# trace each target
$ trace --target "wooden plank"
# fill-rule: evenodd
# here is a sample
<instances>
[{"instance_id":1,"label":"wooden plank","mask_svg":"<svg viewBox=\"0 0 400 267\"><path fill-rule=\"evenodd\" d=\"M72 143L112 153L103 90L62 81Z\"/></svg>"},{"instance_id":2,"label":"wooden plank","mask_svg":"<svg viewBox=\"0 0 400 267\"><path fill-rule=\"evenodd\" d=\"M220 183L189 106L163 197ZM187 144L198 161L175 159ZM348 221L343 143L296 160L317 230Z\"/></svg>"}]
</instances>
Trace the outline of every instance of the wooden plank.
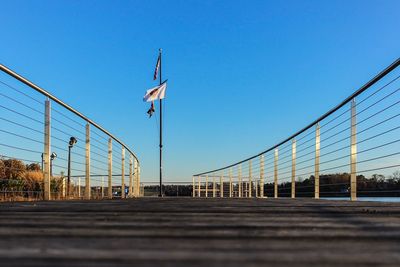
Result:
<instances>
[{"instance_id":1,"label":"wooden plank","mask_svg":"<svg viewBox=\"0 0 400 267\"><path fill-rule=\"evenodd\" d=\"M267 266L301 266L376 265L400 266L400 203L353 202L304 199L278 199L162 198L139 198L123 200L91 201L0 203L0 262L5 266L72 266L129 266L133 265L148 266Z\"/></svg>"}]
</instances>

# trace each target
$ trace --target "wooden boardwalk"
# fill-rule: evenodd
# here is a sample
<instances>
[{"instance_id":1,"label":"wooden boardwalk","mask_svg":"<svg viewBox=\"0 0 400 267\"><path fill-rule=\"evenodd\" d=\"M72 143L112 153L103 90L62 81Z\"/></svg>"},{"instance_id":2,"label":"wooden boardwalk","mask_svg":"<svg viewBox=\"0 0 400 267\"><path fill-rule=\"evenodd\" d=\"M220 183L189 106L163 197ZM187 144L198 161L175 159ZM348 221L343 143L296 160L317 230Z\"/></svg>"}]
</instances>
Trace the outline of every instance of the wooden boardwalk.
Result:
<instances>
[{"instance_id":1,"label":"wooden boardwalk","mask_svg":"<svg viewBox=\"0 0 400 267\"><path fill-rule=\"evenodd\" d=\"M400 266L400 203L349 202L343 201L272 199L241 199L143 198L126 200L94 201L0 203L0 266L209 266Z\"/></svg>"}]
</instances>

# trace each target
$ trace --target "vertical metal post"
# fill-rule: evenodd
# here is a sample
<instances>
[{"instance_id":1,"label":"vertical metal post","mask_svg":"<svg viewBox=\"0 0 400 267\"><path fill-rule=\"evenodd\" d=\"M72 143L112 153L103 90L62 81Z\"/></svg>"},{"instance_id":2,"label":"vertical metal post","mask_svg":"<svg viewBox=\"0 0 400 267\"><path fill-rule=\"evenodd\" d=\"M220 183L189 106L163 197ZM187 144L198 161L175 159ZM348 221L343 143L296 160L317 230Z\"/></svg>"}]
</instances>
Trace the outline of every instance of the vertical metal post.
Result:
<instances>
[{"instance_id":1,"label":"vertical metal post","mask_svg":"<svg viewBox=\"0 0 400 267\"><path fill-rule=\"evenodd\" d=\"M264 196L264 154L260 156L260 182L259 191L259 195L262 199Z\"/></svg>"},{"instance_id":2,"label":"vertical metal post","mask_svg":"<svg viewBox=\"0 0 400 267\"><path fill-rule=\"evenodd\" d=\"M86 125L86 152L85 171L85 199L89 199L91 198L91 194L90 175L90 125L88 122Z\"/></svg>"},{"instance_id":3,"label":"vertical metal post","mask_svg":"<svg viewBox=\"0 0 400 267\"><path fill-rule=\"evenodd\" d=\"M198 176L198 197L201 197L201 176Z\"/></svg>"},{"instance_id":4,"label":"vertical metal post","mask_svg":"<svg viewBox=\"0 0 400 267\"><path fill-rule=\"evenodd\" d=\"M213 176L213 198L217 197L216 196L216 185L215 176Z\"/></svg>"},{"instance_id":5,"label":"vertical metal post","mask_svg":"<svg viewBox=\"0 0 400 267\"><path fill-rule=\"evenodd\" d=\"M232 198L232 188L233 190L232 186L233 188L232 181L232 168L230 168L229 171L229 197Z\"/></svg>"},{"instance_id":6,"label":"vertical metal post","mask_svg":"<svg viewBox=\"0 0 400 267\"><path fill-rule=\"evenodd\" d=\"M315 191L314 197L315 199L319 199L320 182L319 180L320 160L320 127L319 123L316 124L315 139L315 182L314 180L315 187L314 191Z\"/></svg>"},{"instance_id":7,"label":"vertical metal post","mask_svg":"<svg viewBox=\"0 0 400 267\"><path fill-rule=\"evenodd\" d=\"M205 190L205 196L207 199L208 195L208 175L206 175Z\"/></svg>"},{"instance_id":8,"label":"vertical metal post","mask_svg":"<svg viewBox=\"0 0 400 267\"><path fill-rule=\"evenodd\" d=\"M107 195L109 199L112 199L112 140L113 139L109 138L108 143L108 191Z\"/></svg>"},{"instance_id":9,"label":"vertical metal post","mask_svg":"<svg viewBox=\"0 0 400 267\"><path fill-rule=\"evenodd\" d=\"M65 199L66 195L66 184L65 177L62 176L61 180L62 178L62 199Z\"/></svg>"},{"instance_id":10,"label":"vertical metal post","mask_svg":"<svg viewBox=\"0 0 400 267\"><path fill-rule=\"evenodd\" d=\"M122 147L121 156L121 198L125 198L125 149L126 148Z\"/></svg>"},{"instance_id":11,"label":"vertical metal post","mask_svg":"<svg viewBox=\"0 0 400 267\"><path fill-rule=\"evenodd\" d=\"M51 185L50 168L50 151L51 143L50 145L51 135L51 131L50 133L51 127L51 103L49 99L48 98L45 102L45 113L44 134L44 151L43 155L44 167L43 171L44 177L44 200L50 200L51 198L50 183Z\"/></svg>"},{"instance_id":12,"label":"vertical metal post","mask_svg":"<svg viewBox=\"0 0 400 267\"><path fill-rule=\"evenodd\" d=\"M278 198L278 148L275 149L274 162L274 198Z\"/></svg>"},{"instance_id":13,"label":"vertical metal post","mask_svg":"<svg viewBox=\"0 0 400 267\"><path fill-rule=\"evenodd\" d=\"M81 196L81 177L78 177L78 197L80 200Z\"/></svg>"},{"instance_id":14,"label":"vertical metal post","mask_svg":"<svg viewBox=\"0 0 400 267\"><path fill-rule=\"evenodd\" d=\"M101 197L103 200L104 196L104 177L102 177L101 188Z\"/></svg>"},{"instance_id":15,"label":"vertical metal post","mask_svg":"<svg viewBox=\"0 0 400 267\"><path fill-rule=\"evenodd\" d=\"M242 174L241 170L242 172L241 164L239 164L238 168L238 172L239 188L239 198L243 197L242 196Z\"/></svg>"},{"instance_id":16,"label":"vertical metal post","mask_svg":"<svg viewBox=\"0 0 400 267\"><path fill-rule=\"evenodd\" d=\"M249 160L249 182L248 197L252 198L250 197L252 197L252 162L253 161Z\"/></svg>"},{"instance_id":17,"label":"vertical metal post","mask_svg":"<svg viewBox=\"0 0 400 267\"><path fill-rule=\"evenodd\" d=\"M136 158L134 160L134 166L133 183L133 197L139 197L139 191L138 174L138 162Z\"/></svg>"},{"instance_id":18,"label":"vertical metal post","mask_svg":"<svg viewBox=\"0 0 400 267\"><path fill-rule=\"evenodd\" d=\"M260 182L256 180L255 183L255 197L258 198L258 182Z\"/></svg>"},{"instance_id":19,"label":"vertical metal post","mask_svg":"<svg viewBox=\"0 0 400 267\"><path fill-rule=\"evenodd\" d=\"M69 199L70 195L71 187L70 188L71 171L71 152L72 146L73 145L69 144L68 149L68 156L67 171L67 175L68 179L67 184L68 189L67 190L67 196ZM71 141L70 142L71 144Z\"/></svg>"},{"instance_id":20,"label":"vertical metal post","mask_svg":"<svg viewBox=\"0 0 400 267\"><path fill-rule=\"evenodd\" d=\"M130 154L129 161L129 182L128 197L133 197L133 156L134 155Z\"/></svg>"},{"instance_id":21,"label":"vertical metal post","mask_svg":"<svg viewBox=\"0 0 400 267\"><path fill-rule=\"evenodd\" d=\"M357 160L357 152L356 133L357 135L356 126L356 102L355 98L354 98L351 103L351 149L350 153L351 173L350 182L351 200L353 201L357 200L357 176L356 178L357 172L356 168Z\"/></svg>"},{"instance_id":22,"label":"vertical metal post","mask_svg":"<svg viewBox=\"0 0 400 267\"><path fill-rule=\"evenodd\" d=\"M144 196L144 184L142 184L142 190L139 189L141 188L140 179L141 169L139 164L138 162L137 173L137 179L138 197L143 196Z\"/></svg>"},{"instance_id":23,"label":"vertical metal post","mask_svg":"<svg viewBox=\"0 0 400 267\"><path fill-rule=\"evenodd\" d=\"M160 151L159 158L159 163L160 167L159 172L160 185L159 190L159 197L163 197L163 193L162 174L162 152L163 144L162 140L163 132L162 133L163 127L163 123L162 125L163 117L162 113L163 109L162 106L163 101L161 98L159 101L159 114L160 118L159 135L159 147ZM163 84L162 83L162 72L161 49L159 51L159 85Z\"/></svg>"},{"instance_id":24,"label":"vertical metal post","mask_svg":"<svg viewBox=\"0 0 400 267\"><path fill-rule=\"evenodd\" d=\"M224 184L223 177L223 172L222 175L220 177L220 197L223 198L224 196L224 189L223 182Z\"/></svg>"},{"instance_id":25,"label":"vertical metal post","mask_svg":"<svg viewBox=\"0 0 400 267\"><path fill-rule=\"evenodd\" d=\"M291 198L295 198L295 189L296 183L295 185L296 167L296 140L294 139L292 139L292 169L291 186Z\"/></svg>"},{"instance_id":26,"label":"vertical metal post","mask_svg":"<svg viewBox=\"0 0 400 267\"><path fill-rule=\"evenodd\" d=\"M195 197L195 179L193 175L192 178L192 197Z\"/></svg>"}]
</instances>

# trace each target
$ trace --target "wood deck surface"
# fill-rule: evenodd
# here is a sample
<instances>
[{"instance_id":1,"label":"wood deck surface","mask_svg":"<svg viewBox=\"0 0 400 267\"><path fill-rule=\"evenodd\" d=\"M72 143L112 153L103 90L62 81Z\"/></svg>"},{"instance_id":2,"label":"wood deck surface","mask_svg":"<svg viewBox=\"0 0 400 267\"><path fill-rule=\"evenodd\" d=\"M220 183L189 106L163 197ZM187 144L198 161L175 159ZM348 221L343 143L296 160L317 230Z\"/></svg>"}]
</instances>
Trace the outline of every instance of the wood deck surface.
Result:
<instances>
[{"instance_id":1,"label":"wood deck surface","mask_svg":"<svg viewBox=\"0 0 400 267\"><path fill-rule=\"evenodd\" d=\"M269 199L139 198L141 199L90 201L67 201L0 203L0 266L209 266L400 266L400 203L355 202L302 199Z\"/></svg>"}]
</instances>

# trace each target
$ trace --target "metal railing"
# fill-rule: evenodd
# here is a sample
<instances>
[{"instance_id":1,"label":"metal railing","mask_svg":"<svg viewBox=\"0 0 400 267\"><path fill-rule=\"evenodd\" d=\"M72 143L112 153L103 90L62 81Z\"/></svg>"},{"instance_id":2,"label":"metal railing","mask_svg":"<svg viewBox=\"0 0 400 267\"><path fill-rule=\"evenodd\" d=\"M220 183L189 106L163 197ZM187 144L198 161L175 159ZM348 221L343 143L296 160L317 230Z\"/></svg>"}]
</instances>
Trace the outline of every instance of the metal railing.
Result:
<instances>
[{"instance_id":1,"label":"metal railing","mask_svg":"<svg viewBox=\"0 0 400 267\"><path fill-rule=\"evenodd\" d=\"M166 181L167 182L163 182L163 191L165 196L168 197L191 197L192 195L192 183L190 182ZM150 197L158 197L159 195L159 182L151 182L147 181L141 183L141 196Z\"/></svg>"},{"instance_id":2,"label":"metal railing","mask_svg":"<svg viewBox=\"0 0 400 267\"><path fill-rule=\"evenodd\" d=\"M192 178L192 197L289 197L293 198L297 196L318 198L323 197L348 197L352 200L356 200L358 196L400 196L400 141L398 137L400 133L400 71L398 67L400 63L398 59L338 105L302 129L275 145L253 156L222 168L196 174Z\"/></svg>"},{"instance_id":3,"label":"metal railing","mask_svg":"<svg viewBox=\"0 0 400 267\"><path fill-rule=\"evenodd\" d=\"M140 166L138 158L130 148L104 128L48 92L0 63L0 119L1 123L0 132L0 200L53 199L78 198L90 199L111 198L116 196L123 197L138 197L140 193Z\"/></svg>"}]
</instances>

